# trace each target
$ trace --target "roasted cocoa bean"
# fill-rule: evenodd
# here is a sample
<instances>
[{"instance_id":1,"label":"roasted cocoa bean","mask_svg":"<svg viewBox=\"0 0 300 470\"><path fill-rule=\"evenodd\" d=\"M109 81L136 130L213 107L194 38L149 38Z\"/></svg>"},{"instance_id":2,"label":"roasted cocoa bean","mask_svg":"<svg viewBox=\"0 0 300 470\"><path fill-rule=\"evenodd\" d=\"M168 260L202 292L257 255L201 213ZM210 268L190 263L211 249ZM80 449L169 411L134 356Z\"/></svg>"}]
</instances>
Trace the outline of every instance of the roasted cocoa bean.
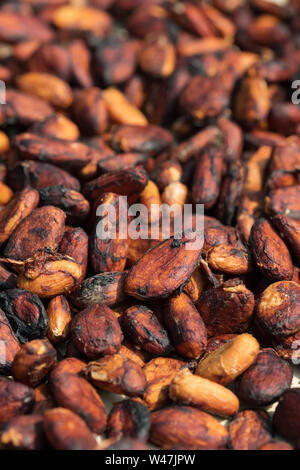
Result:
<instances>
[{"instance_id":1,"label":"roasted cocoa bean","mask_svg":"<svg viewBox=\"0 0 300 470\"><path fill-rule=\"evenodd\" d=\"M150 414L147 407L137 399L127 399L114 405L109 415L108 420L106 433L108 438L114 438L119 439L126 437L146 441L148 438L150 426Z\"/></svg>"},{"instance_id":2,"label":"roasted cocoa bean","mask_svg":"<svg viewBox=\"0 0 300 470\"><path fill-rule=\"evenodd\" d=\"M123 336L115 314L109 307L105 305L98 304L82 311L73 318L71 328L73 340L81 353L91 359L95 359L102 355L113 354L117 352L120 348ZM93 329L89 329L90 321L93 325Z\"/></svg>"},{"instance_id":3,"label":"roasted cocoa bean","mask_svg":"<svg viewBox=\"0 0 300 470\"><path fill-rule=\"evenodd\" d=\"M108 355L98 361L90 362L86 368L85 371L87 377L97 388L113 392L130 396L138 396L142 394L146 387L146 379L142 368L135 362L119 353Z\"/></svg>"},{"instance_id":4,"label":"roasted cocoa bean","mask_svg":"<svg viewBox=\"0 0 300 470\"><path fill-rule=\"evenodd\" d=\"M239 378L236 388L236 392L240 399L251 405L265 406L277 400L291 385L293 373L292 369L288 363L277 356L275 352L271 349L266 349L259 352L255 361Z\"/></svg>"}]
</instances>

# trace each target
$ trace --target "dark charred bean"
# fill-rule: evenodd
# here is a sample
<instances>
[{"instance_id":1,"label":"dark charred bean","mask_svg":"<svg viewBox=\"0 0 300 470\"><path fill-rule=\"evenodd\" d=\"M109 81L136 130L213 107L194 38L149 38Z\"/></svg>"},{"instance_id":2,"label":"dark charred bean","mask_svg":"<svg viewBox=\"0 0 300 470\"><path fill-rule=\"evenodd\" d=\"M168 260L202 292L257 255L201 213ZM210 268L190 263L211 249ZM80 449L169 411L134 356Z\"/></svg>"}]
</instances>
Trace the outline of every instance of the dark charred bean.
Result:
<instances>
[{"instance_id":1,"label":"dark charred bean","mask_svg":"<svg viewBox=\"0 0 300 470\"><path fill-rule=\"evenodd\" d=\"M300 391L299 387L294 389L290 389L285 392L280 399L274 414L273 419L273 424L277 432L286 439L293 440L299 439L300 433L300 422L299 418L300 408Z\"/></svg>"},{"instance_id":2,"label":"dark charred bean","mask_svg":"<svg viewBox=\"0 0 300 470\"><path fill-rule=\"evenodd\" d=\"M155 354L162 354L167 353L170 349L170 342L167 333L154 314L149 308L141 305L137 305L127 309L120 319L121 326L124 333L132 342L146 351Z\"/></svg>"},{"instance_id":3,"label":"dark charred bean","mask_svg":"<svg viewBox=\"0 0 300 470\"><path fill-rule=\"evenodd\" d=\"M48 318L44 307L38 296L25 290L15 288L17 289L9 289L3 292L0 292L0 305L4 312L17 338L23 343L33 339L43 338L47 332L48 326Z\"/></svg>"},{"instance_id":4,"label":"dark charred bean","mask_svg":"<svg viewBox=\"0 0 300 470\"><path fill-rule=\"evenodd\" d=\"M251 405L265 406L277 400L291 385L293 373L290 364L277 356L275 352L271 349L266 349L260 351L255 361L239 378L236 388L236 392L240 399Z\"/></svg>"},{"instance_id":5,"label":"dark charred bean","mask_svg":"<svg viewBox=\"0 0 300 470\"><path fill-rule=\"evenodd\" d=\"M38 162L31 160L27 160L18 163L8 170L7 180L11 188L17 191L22 189L26 186L30 186L37 189L50 186L62 185L67 188L77 191L80 190L80 184L78 180L69 173L60 168L50 164Z\"/></svg>"},{"instance_id":6,"label":"dark charred bean","mask_svg":"<svg viewBox=\"0 0 300 470\"><path fill-rule=\"evenodd\" d=\"M62 185L45 187L39 189L40 201L41 204L46 206L50 205L55 206L59 208L64 211L67 217L66 222L75 224L84 221L87 217L90 211L90 205L88 201L78 192L67 188Z\"/></svg>"},{"instance_id":7,"label":"dark charred bean","mask_svg":"<svg viewBox=\"0 0 300 470\"><path fill-rule=\"evenodd\" d=\"M124 300L126 296L124 292L124 281L127 275L127 271L123 272L114 272L102 273L86 279L80 285L71 295L71 302L79 308L84 308L98 304L103 304L111 306Z\"/></svg>"},{"instance_id":8,"label":"dark charred bean","mask_svg":"<svg viewBox=\"0 0 300 470\"><path fill-rule=\"evenodd\" d=\"M128 437L138 439L145 442L148 438L150 426L150 414L147 407L141 402L135 399L129 399L115 404L114 405L109 415L108 420L106 433L108 438L115 438L119 439L123 437Z\"/></svg>"}]
</instances>

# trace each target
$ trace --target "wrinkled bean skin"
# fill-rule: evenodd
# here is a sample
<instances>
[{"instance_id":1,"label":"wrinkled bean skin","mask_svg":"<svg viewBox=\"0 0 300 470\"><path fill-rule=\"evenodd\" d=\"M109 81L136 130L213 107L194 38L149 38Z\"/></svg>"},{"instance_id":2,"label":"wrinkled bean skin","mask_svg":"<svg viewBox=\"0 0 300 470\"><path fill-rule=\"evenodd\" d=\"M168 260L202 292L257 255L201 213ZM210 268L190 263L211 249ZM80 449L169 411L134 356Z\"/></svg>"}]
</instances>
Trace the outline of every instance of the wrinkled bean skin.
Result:
<instances>
[{"instance_id":1,"label":"wrinkled bean skin","mask_svg":"<svg viewBox=\"0 0 300 470\"><path fill-rule=\"evenodd\" d=\"M256 311L256 319L258 324L266 335L272 339L284 337L297 333L300 328L300 324L298 316L298 296L300 293L299 285L292 281L283 281L272 284L264 290L259 300Z\"/></svg>"},{"instance_id":2,"label":"wrinkled bean skin","mask_svg":"<svg viewBox=\"0 0 300 470\"><path fill-rule=\"evenodd\" d=\"M155 447L163 451L224 450L300 450L298 367L300 360L300 144L300 0L3 0L0 4L0 448L4 450L151 450Z\"/></svg>"},{"instance_id":3,"label":"wrinkled bean skin","mask_svg":"<svg viewBox=\"0 0 300 470\"><path fill-rule=\"evenodd\" d=\"M111 354L117 352L120 348L123 336L115 314L110 308L104 305L96 305L96 306L88 308L77 314L72 322L71 330L73 339L79 350L87 357L91 359L95 359L102 355ZM91 320L93 324L93 330L89 329L88 325Z\"/></svg>"},{"instance_id":4,"label":"wrinkled bean skin","mask_svg":"<svg viewBox=\"0 0 300 470\"><path fill-rule=\"evenodd\" d=\"M37 209L21 223L10 238L4 253L6 257L18 260L25 260L33 256L36 251L46 248L54 250L58 247L63 235L65 219L65 213L61 210L52 206L45 206L45 207Z\"/></svg>"},{"instance_id":5,"label":"wrinkled bean skin","mask_svg":"<svg viewBox=\"0 0 300 470\"><path fill-rule=\"evenodd\" d=\"M286 246L279 236L276 233L269 222L265 219L259 219L252 227L250 238L250 243L254 257L258 267L266 276L275 281L284 280L290 280L292 277L292 261L288 250Z\"/></svg>"},{"instance_id":6,"label":"wrinkled bean skin","mask_svg":"<svg viewBox=\"0 0 300 470\"><path fill-rule=\"evenodd\" d=\"M197 235L192 235L192 239L186 236L179 239L171 239L161 243L150 250L131 268L126 279L125 290L127 293L139 299L145 299L168 296L186 282L193 271L199 263L200 249L197 249L198 242ZM150 279L147 271L156 272L155 278ZM168 268L164 269L162 261L162 259ZM172 277L169 274L175 271ZM197 247L193 250L193 244ZM186 249L190 245L191 249Z\"/></svg>"},{"instance_id":7,"label":"wrinkled bean skin","mask_svg":"<svg viewBox=\"0 0 300 470\"><path fill-rule=\"evenodd\" d=\"M202 295L196 304L198 310L207 328L208 336L236 333L240 333L246 331L250 321L254 308L254 297L251 291L248 290L243 283L238 280L227 281L219 287L206 290Z\"/></svg>"},{"instance_id":8,"label":"wrinkled bean skin","mask_svg":"<svg viewBox=\"0 0 300 470\"><path fill-rule=\"evenodd\" d=\"M239 413L230 424L229 429L229 448L237 450L254 450L259 448L270 440L271 436L270 431L270 421L268 415L263 411L244 410Z\"/></svg>"},{"instance_id":9,"label":"wrinkled bean skin","mask_svg":"<svg viewBox=\"0 0 300 470\"><path fill-rule=\"evenodd\" d=\"M124 314L122 315L120 320L123 331L129 338L134 343L150 353L161 354L168 352L170 345L169 339L167 333L157 319L153 312L149 309L141 305L137 305L126 310Z\"/></svg>"},{"instance_id":10,"label":"wrinkled bean skin","mask_svg":"<svg viewBox=\"0 0 300 470\"><path fill-rule=\"evenodd\" d=\"M267 405L276 400L290 387L292 379L292 370L290 364L277 356L273 350L269 349L265 349L260 351L254 363L239 378L236 390L237 395L244 401L252 405L262 406Z\"/></svg>"},{"instance_id":11,"label":"wrinkled bean skin","mask_svg":"<svg viewBox=\"0 0 300 470\"><path fill-rule=\"evenodd\" d=\"M152 411L163 407L168 402L169 396L169 387L177 372L183 367L185 363L177 359L160 357L157 357L145 365L143 369L147 380L147 386L143 396L143 399L150 411Z\"/></svg>"},{"instance_id":12,"label":"wrinkled bean skin","mask_svg":"<svg viewBox=\"0 0 300 470\"><path fill-rule=\"evenodd\" d=\"M87 378L98 388L131 396L139 396L144 392L146 385L146 380L145 375L141 367L135 362L119 353L112 355L108 355L98 361L90 362L86 368L85 371Z\"/></svg>"},{"instance_id":13,"label":"wrinkled bean skin","mask_svg":"<svg viewBox=\"0 0 300 470\"><path fill-rule=\"evenodd\" d=\"M202 152L196 170L193 186L193 199L195 203L204 204L205 209L211 209L214 205L219 195L223 161L222 154L220 147L215 145L208 145Z\"/></svg>"},{"instance_id":14,"label":"wrinkled bean skin","mask_svg":"<svg viewBox=\"0 0 300 470\"><path fill-rule=\"evenodd\" d=\"M165 309L164 320L165 324L175 348L180 355L190 358L197 358L202 354L205 349L207 341L206 329L203 321L193 303L185 293L182 293L178 296L172 297L166 302Z\"/></svg>"},{"instance_id":15,"label":"wrinkled bean skin","mask_svg":"<svg viewBox=\"0 0 300 470\"><path fill-rule=\"evenodd\" d=\"M17 338L23 343L29 340L37 338L43 338L48 328L48 318L44 307L38 296L25 290L15 288L17 289L10 289L0 293L0 305L4 312Z\"/></svg>"}]
</instances>

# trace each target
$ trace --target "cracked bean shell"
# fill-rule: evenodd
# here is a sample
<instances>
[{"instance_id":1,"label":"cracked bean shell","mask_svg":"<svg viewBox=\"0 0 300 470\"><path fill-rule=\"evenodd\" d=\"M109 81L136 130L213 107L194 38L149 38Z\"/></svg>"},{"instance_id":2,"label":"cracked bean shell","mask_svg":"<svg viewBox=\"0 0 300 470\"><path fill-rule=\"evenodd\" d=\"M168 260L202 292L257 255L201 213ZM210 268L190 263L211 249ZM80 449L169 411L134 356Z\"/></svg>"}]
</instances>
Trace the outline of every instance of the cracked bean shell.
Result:
<instances>
[{"instance_id":1,"label":"cracked bean shell","mask_svg":"<svg viewBox=\"0 0 300 470\"><path fill-rule=\"evenodd\" d=\"M257 411L249 410L243 410L234 418L229 425L229 440L228 444L231 449L236 450L258 450L263 445L270 441L271 437L271 422L266 412L262 410Z\"/></svg>"},{"instance_id":2,"label":"cracked bean shell","mask_svg":"<svg viewBox=\"0 0 300 470\"><path fill-rule=\"evenodd\" d=\"M112 392L129 396L138 396L142 394L146 387L146 378L142 368L135 362L119 353L108 355L96 361L90 362L85 369L86 378L97 388Z\"/></svg>"},{"instance_id":3,"label":"cracked bean shell","mask_svg":"<svg viewBox=\"0 0 300 470\"><path fill-rule=\"evenodd\" d=\"M177 359L166 357L158 357L153 359L145 365L143 369L146 377L147 383L146 389L143 395L143 399L150 411L152 411L163 407L169 401L169 387L173 379L177 373L185 364L183 361Z\"/></svg>"},{"instance_id":4,"label":"cracked bean shell","mask_svg":"<svg viewBox=\"0 0 300 470\"><path fill-rule=\"evenodd\" d=\"M124 286L124 282L127 275L127 271L124 272L112 272L102 273L85 279L71 295L71 302L80 309L90 307L96 304L103 304L111 306L125 300Z\"/></svg>"},{"instance_id":5,"label":"cracked bean shell","mask_svg":"<svg viewBox=\"0 0 300 470\"><path fill-rule=\"evenodd\" d=\"M34 387L40 383L53 367L57 360L57 356L56 351L47 339L36 339L22 345L15 357L12 366L12 374L15 380L30 386Z\"/></svg>"}]
</instances>

